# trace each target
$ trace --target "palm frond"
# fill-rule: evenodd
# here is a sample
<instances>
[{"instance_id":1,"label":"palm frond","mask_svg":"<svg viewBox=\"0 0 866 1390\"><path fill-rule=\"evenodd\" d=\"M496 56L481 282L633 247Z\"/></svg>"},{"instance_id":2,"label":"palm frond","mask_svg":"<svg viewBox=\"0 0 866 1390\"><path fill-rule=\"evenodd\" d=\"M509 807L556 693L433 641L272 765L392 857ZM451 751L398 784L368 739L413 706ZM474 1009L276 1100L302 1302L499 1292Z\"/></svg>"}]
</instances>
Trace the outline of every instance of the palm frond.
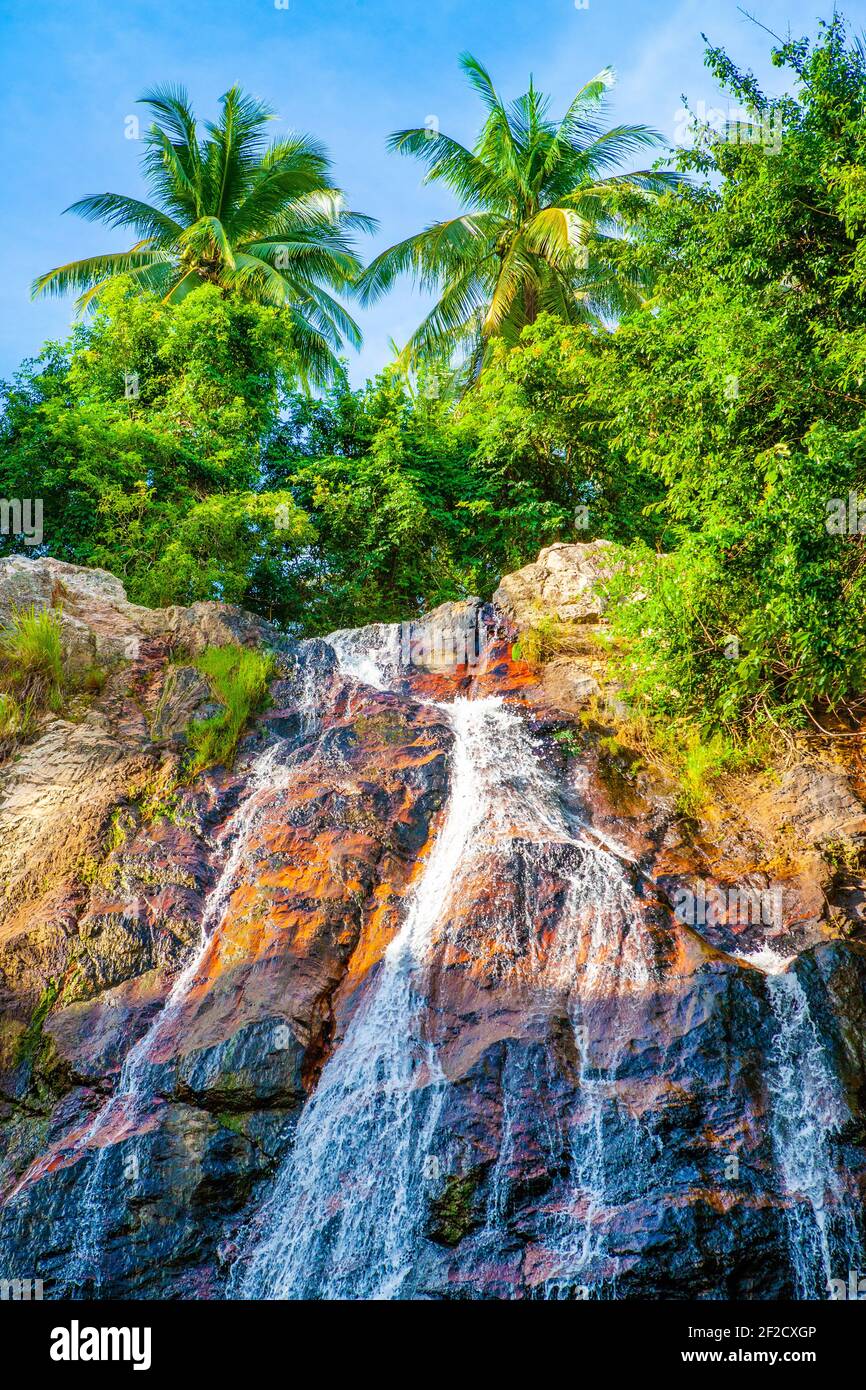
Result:
<instances>
[{"instance_id":1,"label":"palm frond","mask_svg":"<svg viewBox=\"0 0 866 1390\"><path fill-rule=\"evenodd\" d=\"M71 291L86 290L110 276L117 277L138 269L151 266L159 262L165 263L165 256L149 242L142 242L125 252L110 253L89 257L57 267L38 277L31 286L31 297L36 298L42 294L62 295Z\"/></svg>"},{"instance_id":2,"label":"palm frond","mask_svg":"<svg viewBox=\"0 0 866 1390\"><path fill-rule=\"evenodd\" d=\"M359 278L356 288L360 302L365 305L376 301L388 289L399 274L409 271L422 288L437 290L444 279L465 274L470 267L477 267L494 256L493 244L496 234L504 228L504 219L484 212L439 222L391 247L377 256Z\"/></svg>"},{"instance_id":3,"label":"palm frond","mask_svg":"<svg viewBox=\"0 0 866 1390\"><path fill-rule=\"evenodd\" d=\"M186 148L192 156L198 153L197 126L186 89L180 85L164 84L146 93L139 99L139 103L149 107L155 120L175 146Z\"/></svg>"},{"instance_id":4,"label":"palm frond","mask_svg":"<svg viewBox=\"0 0 866 1390\"><path fill-rule=\"evenodd\" d=\"M213 258L221 261L230 268L234 268L234 253L226 230L217 216L205 215L196 220L193 224L182 231L179 242L184 251L190 251L205 259Z\"/></svg>"},{"instance_id":5,"label":"palm frond","mask_svg":"<svg viewBox=\"0 0 866 1390\"><path fill-rule=\"evenodd\" d=\"M132 288L162 297L166 290L177 278L177 267L172 258L166 256L164 260L156 257L152 264L136 267L127 271L123 277ZM98 281L75 299L74 304L76 316L81 317L86 313L97 308L103 292L118 282L118 275L110 274L104 279Z\"/></svg>"},{"instance_id":6,"label":"palm frond","mask_svg":"<svg viewBox=\"0 0 866 1390\"><path fill-rule=\"evenodd\" d=\"M111 227L132 227L140 236L162 240L175 240L183 230L181 224L165 213L149 204L137 199L113 193L105 193L81 199L64 209L92 222L100 221Z\"/></svg>"},{"instance_id":7,"label":"palm frond","mask_svg":"<svg viewBox=\"0 0 866 1390\"><path fill-rule=\"evenodd\" d=\"M440 132L431 132L426 128L415 128L394 132L386 143L391 151L415 156L428 166L425 182L443 181L460 199L471 200L483 207L494 206L506 196L506 186L494 168L486 164L457 141Z\"/></svg>"},{"instance_id":8,"label":"palm frond","mask_svg":"<svg viewBox=\"0 0 866 1390\"><path fill-rule=\"evenodd\" d=\"M182 147L176 147L162 128L155 124L145 134L143 164L145 179L153 195L179 220L199 217L202 209L201 175L197 151L194 156Z\"/></svg>"},{"instance_id":9,"label":"palm frond","mask_svg":"<svg viewBox=\"0 0 866 1390\"><path fill-rule=\"evenodd\" d=\"M580 266L582 255L586 250L591 225L574 210L566 207L554 206L542 210L524 226L522 234L527 250L539 256L555 268L566 271Z\"/></svg>"},{"instance_id":10,"label":"palm frond","mask_svg":"<svg viewBox=\"0 0 866 1390\"><path fill-rule=\"evenodd\" d=\"M222 218L233 205L240 201L248 189L266 148L264 128L274 115L271 107L243 92L235 85L221 97L222 111L218 122L207 122L208 141L203 170L203 180L208 190L208 209L217 217Z\"/></svg>"},{"instance_id":11,"label":"palm frond","mask_svg":"<svg viewBox=\"0 0 866 1390\"><path fill-rule=\"evenodd\" d=\"M523 235L519 234L514 239L506 255L502 258L494 289L483 322L483 332L486 337L500 332L505 321L511 314L517 299L526 294L527 290L537 291L539 284L537 258L530 253Z\"/></svg>"}]
</instances>

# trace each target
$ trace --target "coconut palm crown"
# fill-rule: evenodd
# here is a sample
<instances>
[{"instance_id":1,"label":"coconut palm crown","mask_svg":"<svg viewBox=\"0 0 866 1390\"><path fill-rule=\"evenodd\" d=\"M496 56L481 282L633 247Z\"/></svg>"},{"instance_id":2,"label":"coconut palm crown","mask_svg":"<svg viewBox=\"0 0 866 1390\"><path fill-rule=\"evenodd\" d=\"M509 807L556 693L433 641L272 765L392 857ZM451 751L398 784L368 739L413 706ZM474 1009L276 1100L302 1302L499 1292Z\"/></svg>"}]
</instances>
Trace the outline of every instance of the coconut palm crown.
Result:
<instances>
[{"instance_id":1,"label":"coconut palm crown","mask_svg":"<svg viewBox=\"0 0 866 1390\"><path fill-rule=\"evenodd\" d=\"M570 322L609 322L640 301L648 288L648 273L620 254L625 240L639 224L649 202L677 181L676 174L648 169L618 173L618 165L636 151L662 144L662 137L644 125L619 125L606 130L602 118L613 74L608 68L579 90L560 121L549 120L549 100L530 83L527 93L505 106L487 70L471 54L463 54L460 63L484 105L487 117L472 151L433 125L392 133L388 148L418 158L427 166L425 182L443 181L456 195L465 210L394 245L375 258L358 282L360 301L370 303L388 290L399 273L410 272L421 287L438 295L437 302L407 345L407 355L442 357L462 345L479 366L490 340L498 336L510 344L544 310Z\"/></svg>"},{"instance_id":2,"label":"coconut palm crown","mask_svg":"<svg viewBox=\"0 0 866 1390\"><path fill-rule=\"evenodd\" d=\"M153 203L114 193L101 193L78 201L67 209L87 219L133 230L138 239L128 250L98 255L56 267L34 281L32 295L77 292L79 312L96 304L105 288L120 276L141 291L155 293L172 304L207 282L285 310L291 317L295 345L301 368L320 380L332 375L343 342L360 345L359 328L333 294L349 289L361 268L350 239L354 230L373 231L374 220L346 209L344 195L334 185L330 162L322 146L308 135L292 134L268 142L264 133L273 111L235 86L221 98L219 118L200 133L185 89L164 85L141 98L154 120L144 135L143 172Z\"/></svg>"}]
</instances>

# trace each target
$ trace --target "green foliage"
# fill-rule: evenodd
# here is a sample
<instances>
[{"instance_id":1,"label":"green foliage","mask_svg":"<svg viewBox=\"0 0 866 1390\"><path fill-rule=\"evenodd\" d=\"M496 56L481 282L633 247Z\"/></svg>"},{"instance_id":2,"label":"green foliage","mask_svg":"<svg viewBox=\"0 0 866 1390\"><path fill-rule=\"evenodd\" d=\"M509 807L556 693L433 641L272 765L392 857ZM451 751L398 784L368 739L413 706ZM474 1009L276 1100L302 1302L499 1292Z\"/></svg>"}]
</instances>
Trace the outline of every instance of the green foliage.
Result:
<instances>
[{"instance_id":1,"label":"green foliage","mask_svg":"<svg viewBox=\"0 0 866 1390\"><path fill-rule=\"evenodd\" d=\"M0 762L35 733L41 713L48 709L57 712L62 707L65 681L60 614L55 609L36 610L32 607L14 609L8 621L0 629Z\"/></svg>"},{"instance_id":2,"label":"green foliage","mask_svg":"<svg viewBox=\"0 0 866 1390\"><path fill-rule=\"evenodd\" d=\"M0 628L0 677L7 691L11 691L20 701L57 708L61 702L64 677L60 612L55 609L36 610L32 606L22 609L15 609L6 625Z\"/></svg>"},{"instance_id":3,"label":"green foliage","mask_svg":"<svg viewBox=\"0 0 866 1390\"><path fill-rule=\"evenodd\" d=\"M58 977L50 980L43 990L29 1023L18 1039L15 1057L16 1066L22 1063L33 1064L42 1046L44 1024L54 1005L60 992L61 982Z\"/></svg>"},{"instance_id":4,"label":"green foliage","mask_svg":"<svg viewBox=\"0 0 866 1390\"><path fill-rule=\"evenodd\" d=\"M686 737L680 752L680 783L677 805L678 810L685 815L696 818L705 810L711 796L712 781L726 771L731 755L721 735L717 734L707 741L703 741L695 731Z\"/></svg>"},{"instance_id":5,"label":"green foliage","mask_svg":"<svg viewBox=\"0 0 866 1390\"><path fill-rule=\"evenodd\" d=\"M521 633L519 641L514 644L512 651L515 660L524 660L532 664L543 664L551 660L559 651L558 634L558 626L553 617L548 614L539 617L535 624Z\"/></svg>"},{"instance_id":6,"label":"green foliage","mask_svg":"<svg viewBox=\"0 0 866 1390\"><path fill-rule=\"evenodd\" d=\"M205 288L176 307L129 296L121 285L105 292L93 322L75 330L67 346L51 345L6 388L0 443L0 489L5 496L40 496L44 503L46 548L59 559L106 568L121 576L132 599L146 604L189 603L199 599L244 600L263 574L282 574L315 533L289 493L260 489L261 442L277 420L284 391L296 376L290 334L278 310L225 298L217 288ZM15 549L15 537L2 537L3 550Z\"/></svg>"},{"instance_id":7,"label":"green foliage","mask_svg":"<svg viewBox=\"0 0 866 1390\"><path fill-rule=\"evenodd\" d=\"M535 559L540 548L558 540L655 538L659 528L655 517L643 518L641 509L664 494L662 486L642 463L634 464L607 448L597 418L587 419L583 404L590 381L598 394L606 375L607 338L542 317L525 331L515 349L496 344L478 386L460 402L446 387L429 395L417 389L397 370L389 370L357 392L340 382L320 400L291 396L285 420L267 442L266 486L288 490L310 520L317 537L293 565L291 590L280 573L260 571L254 597L259 609L312 634L371 621L398 621L439 603L475 594L488 599L503 574Z\"/></svg>"},{"instance_id":8,"label":"green foliage","mask_svg":"<svg viewBox=\"0 0 866 1390\"><path fill-rule=\"evenodd\" d=\"M128 830L132 828L132 823L129 811L123 808L117 808L113 811L110 821L108 833L106 837L105 848L108 855L115 852L125 845Z\"/></svg>"},{"instance_id":9,"label":"green foliage","mask_svg":"<svg viewBox=\"0 0 866 1390\"><path fill-rule=\"evenodd\" d=\"M168 764L160 768L144 787L138 800L138 804L143 820L150 824L165 821L178 824L182 822L182 784L176 764Z\"/></svg>"},{"instance_id":10,"label":"green foliage","mask_svg":"<svg viewBox=\"0 0 866 1390\"><path fill-rule=\"evenodd\" d=\"M192 755L188 770L191 776L211 765L231 765L240 739L251 716L264 707L268 697L268 684L274 673L274 660L272 654L254 649L232 646L208 647L193 663L208 679L215 697L223 707L220 713L206 720L192 721L188 731L188 740Z\"/></svg>"},{"instance_id":11,"label":"green foliage","mask_svg":"<svg viewBox=\"0 0 866 1390\"><path fill-rule=\"evenodd\" d=\"M441 1192L429 1202L430 1214L427 1229L428 1236L436 1242L448 1247L455 1246L476 1228L480 1222L478 1191L483 1174L481 1169L475 1168L464 1174L453 1174L445 1177Z\"/></svg>"},{"instance_id":12,"label":"green foliage","mask_svg":"<svg viewBox=\"0 0 866 1390\"><path fill-rule=\"evenodd\" d=\"M172 305L109 284L94 319L63 345L52 345L7 388L0 437L0 495L44 498L45 548L67 561L102 566L123 577L133 600L153 604L220 598L244 603L299 634L411 617L443 600L491 596L501 575L526 563L551 542L606 539L619 544L611 587L615 659L632 711L667 736L686 807L695 810L720 769L762 729L832 712L846 717L866 681L866 505L866 393L866 51L835 17L812 42L791 40L773 53L790 94L771 99L719 49L707 53L712 74L758 121L759 141L711 133L677 159L688 180L605 178L598 140L615 162L651 137L626 130L611 141L590 129L602 92L590 83L557 131L535 89L506 110L477 62L465 63L488 117L474 153L437 132L403 131L392 141L456 191L468 212L384 253L364 277L371 297L407 268L445 293L413 343L430 354L416 379L403 361L355 392L340 373L319 400L302 394L295 321L280 309L225 290L230 251L211 222L184 243L207 284ZM454 341L477 328L481 308L484 370L461 399L446 363ZM197 733L204 759L234 746L228 709L222 727ZM517 650L541 660L562 635L538 625ZM0 730L30 716L6 702ZM578 244L591 252L586 267L569 260ZM606 321L585 312L594 294ZM140 390L128 398L123 388L131 372ZM0 537L3 554L24 542ZM179 160L194 157L185 135Z\"/></svg>"},{"instance_id":13,"label":"green foliage","mask_svg":"<svg viewBox=\"0 0 866 1390\"><path fill-rule=\"evenodd\" d=\"M398 372L387 371L361 391L351 391L341 382L319 402L296 396L290 401L287 419L269 442L266 461L268 485L288 489L309 518L317 537L293 569L294 594L283 587L283 605L279 605L279 576L268 590L260 588L258 606L309 632L324 632L339 626L403 619L438 603L474 594L489 597L503 572L534 558L540 546L570 534L572 485L562 472L548 473L542 463L543 446L518 445L498 455L479 435L482 407L458 406L452 397L415 395Z\"/></svg>"},{"instance_id":14,"label":"green foliage","mask_svg":"<svg viewBox=\"0 0 866 1390\"><path fill-rule=\"evenodd\" d=\"M25 699L23 702L8 692L1 692L0 697L0 761L6 759L18 745L26 740L35 729L36 719L32 698Z\"/></svg>"},{"instance_id":15,"label":"green foliage","mask_svg":"<svg viewBox=\"0 0 866 1390\"><path fill-rule=\"evenodd\" d=\"M557 730L554 734L554 739L561 748L567 758L582 758L585 752L584 743L580 735L571 726Z\"/></svg>"},{"instance_id":16,"label":"green foliage","mask_svg":"<svg viewBox=\"0 0 866 1390\"><path fill-rule=\"evenodd\" d=\"M308 136L288 134L265 146L265 130L274 113L263 103L234 87L222 97L220 117L201 136L185 90L164 86L142 98L154 121L144 135L143 174L155 204L111 192L84 198L69 209L88 220L133 230L136 242L128 251L94 256L53 269L36 279L33 294L79 292L80 309L98 304L119 279L167 304L182 304L190 293L207 284L279 309L297 361L313 380L327 380L338 367L334 354L346 339L357 345L361 339L357 327L330 290L345 291L360 269L350 241L353 230L373 228L372 220L347 210L323 147Z\"/></svg>"},{"instance_id":17,"label":"green foliage","mask_svg":"<svg viewBox=\"0 0 866 1390\"><path fill-rule=\"evenodd\" d=\"M866 574L860 530L839 534L827 525L838 500L864 489L866 470L863 379L866 374L866 282L864 278L862 176L866 155L866 51L846 44L842 20L833 20L816 45L786 44L774 54L778 64L793 71L796 95L772 102L722 54L711 50L709 64L737 100L784 124L779 145L715 141L683 161L708 176L703 184L662 201L649 235L660 267L660 296L655 312L636 315L613 336L603 393L616 408L614 445L631 464L646 467L664 486L653 508L664 553L633 549L618 592L646 597L617 607L618 630L625 643L625 671L633 698L662 719L685 716L735 732L756 720L801 718L815 702L839 711L864 688Z\"/></svg>"},{"instance_id":18,"label":"green foliage","mask_svg":"<svg viewBox=\"0 0 866 1390\"><path fill-rule=\"evenodd\" d=\"M494 343L486 370L462 404L459 412L464 431L473 438L478 470L506 496L509 514L526 539L527 551L548 543L550 537L581 541L602 537L626 542L638 537L653 542L661 531L658 520L649 509L664 496L664 487L644 458L630 454L619 445L620 402L610 386L619 336L561 323L552 315L541 315L534 325L524 329L515 348Z\"/></svg>"}]
</instances>

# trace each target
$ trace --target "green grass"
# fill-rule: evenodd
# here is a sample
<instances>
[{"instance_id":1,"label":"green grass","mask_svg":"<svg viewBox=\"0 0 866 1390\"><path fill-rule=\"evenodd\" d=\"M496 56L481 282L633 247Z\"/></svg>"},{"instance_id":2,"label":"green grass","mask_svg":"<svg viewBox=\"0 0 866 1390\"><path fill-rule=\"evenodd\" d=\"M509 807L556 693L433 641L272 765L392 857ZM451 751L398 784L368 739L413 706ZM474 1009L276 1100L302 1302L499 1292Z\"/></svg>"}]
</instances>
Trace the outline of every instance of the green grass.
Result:
<instances>
[{"instance_id":1,"label":"green grass","mask_svg":"<svg viewBox=\"0 0 866 1390\"><path fill-rule=\"evenodd\" d=\"M13 694L3 691L0 695L0 759L7 757L17 744L29 736L35 725L35 714L32 698L21 701Z\"/></svg>"},{"instance_id":2,"label":"green grass","mask_svg":"<svg viewBox=\"0 0 866 1390\"><path fill-rule=\"evenodd\" d=\"M533 625L519 634L519 640L512 645L512 657L516 660L523 660L533 665L544 664L553 658L560 650L560 641L557 622L549 615L541 615Z\"/></svg>"},{"instance_id":3,"label":"green grass","mask_svg":"<svg viewBox=\"0 0 866 1390\"><path fill-rule=\"evenodd\" d=\"M57 709L61 706L64 677L60 611L55 609L36 610L31 606L24 609L14 609L11 618L0 631L0 679L6 692L22 702L31 700L37 705Z\"/></svg>"},{"instance_id":4,"label":"green grass","mask_svg":"<svg viewBox=\"0 0 866 1390\"><path fill-rule=\"evenodd\" d=\"M62 708L64 693L64 669L60 611L53 609L38 611L31 607L13 610L11 616L0 629L0 762L9 757L17 747L35 732L41 712L47 708L56 713Z\"/></svg>"},{"instance_id":5,"label":"green grass","mask_svg":"<svg viewBox=\"0 0 866 1390\"><path fill-rule=\"evenodd\" d=\"M694 729L679 746L677 768L679 784L676 809L687 818L698 819L714 799L714 786L724 774L737 770L745 763L745 755L738 751L721 732L705 739Z\"/></svg>"},{"instance_id":6,"label":"green grass","mask_svg":"<svg viewBox=\"0 0 866 1390\"><path fill-rule=\"evenodd\" d=\"M567 758L581 758L585 752L584 743L580 736L574 729L568 727L557 730L553 736L555 740L561 747Z\"/></svg>"},{"instance_id":7,"label":"green grass","mask_svg":"<svg viewBox=\"0 0 866 1390\"><path fill-rule=\"evenodd\" d=\"M250 718L266 705L268 694L268 684L274 673L274 659L270 653L236 646L209 647L194 660L193 665L206 676L214 697L223 707L221 712L210 719L193 721L188 729L188 742L193 755L188 770L191 777L206 767L217 765L230 766L234 759L239 741Z\"/></svg>"},{"instance_id":8,"label":"green grass","mask_svg":"<svg viewBox=\"0 0 866 1390\"><path fill-rule=\"evenodd\" d=\"M87 668L82 674L80 681L80 688L86 695L99 695L104 688L109 674L104 668L97 665L93 665Z\"/></svg>"}]
</instances>

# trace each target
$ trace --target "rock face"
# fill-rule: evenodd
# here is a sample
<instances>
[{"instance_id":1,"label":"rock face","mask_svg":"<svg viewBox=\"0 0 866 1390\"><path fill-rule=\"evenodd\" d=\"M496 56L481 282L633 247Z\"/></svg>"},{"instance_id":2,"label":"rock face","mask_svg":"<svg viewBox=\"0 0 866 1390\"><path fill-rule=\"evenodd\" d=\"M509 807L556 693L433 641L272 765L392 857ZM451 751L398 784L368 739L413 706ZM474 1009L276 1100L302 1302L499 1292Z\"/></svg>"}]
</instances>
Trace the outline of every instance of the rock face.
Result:
<instances>
[{"instance_id":1,"label":"rock face","mask_svg":"<svg viewBox=\"0 0 866 1390\"><path fill-rule=\"evenodd\" d=\"M151 612L129 604L114 577L45 560L0 561L0 614L22 604L60 605L71 668L104 667L104 686L51 719L0 770L0 1277L42 1277L49 1297L820 1298L862 1258L866 1147L866 957L859 850L866 827L856 768L805 750L774 785L740 785L725 813L694 826L677 814L671 787L616 748L597 714L598 652L581 634L605 618L596 585L609 563L604 544L552 547L498 589L494 607L472 599L414 621L295 643L242 611L215 604ZM183 760L187 723L214 711L213 695L189 658L226 642L271 647L278 663L269 706L250 726L234 765L187 777ZM512 657L513 637L547 619L571 625L572 649L538 664Z\"/></svg>"},{"instance_id":2,"label":"rock face","mask_svg":"<svg viewBox=\"0 0 866 1390\"><path fill-rule=\"evenodd\" d=\"M494 596L494 604L520 627L530 626L541 616L551 616L562 621L585 621L598 619L604 611L605 601L598 582L610 571L612 546L609 542L595 541L581 544L557 543L541 551L537 561L514 573L503 578Z\"/></svg>"}]
</instances>

